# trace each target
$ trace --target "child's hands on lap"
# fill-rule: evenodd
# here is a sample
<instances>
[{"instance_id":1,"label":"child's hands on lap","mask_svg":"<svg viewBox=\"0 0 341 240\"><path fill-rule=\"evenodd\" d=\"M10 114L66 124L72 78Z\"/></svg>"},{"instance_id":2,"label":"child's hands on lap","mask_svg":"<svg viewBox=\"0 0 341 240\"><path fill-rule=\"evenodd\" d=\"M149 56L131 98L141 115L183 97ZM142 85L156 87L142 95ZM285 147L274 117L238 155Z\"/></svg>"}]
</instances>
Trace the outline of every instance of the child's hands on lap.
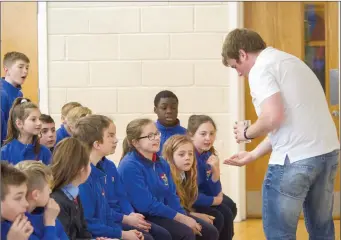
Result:
<instances>
[{"instance_id":1,"label":"child's hands on lap","mask_svg":"<svg viewBox=\"0 0 341 240\"><path fill-rule=\"evenodd\" d=\"M137 230L132 230L128 231L123 231L122 234L122 239L125 240L144 240L144 236L142 232L140 232Z\"/></svg>"},{"instance_id":2,"label":"child's hands on lap","mask_svg":"<svg viewBox=\"0 0 341 240\"><path fill-rule=\"evenodd\" d=\"M124 222L129 225L145 231L148 232L149 232L150 228L151 228L151 224L149 223L145 220L143 215L136 213L132 213L129 215L124 217Z\"/></svg>"}]
</instances>

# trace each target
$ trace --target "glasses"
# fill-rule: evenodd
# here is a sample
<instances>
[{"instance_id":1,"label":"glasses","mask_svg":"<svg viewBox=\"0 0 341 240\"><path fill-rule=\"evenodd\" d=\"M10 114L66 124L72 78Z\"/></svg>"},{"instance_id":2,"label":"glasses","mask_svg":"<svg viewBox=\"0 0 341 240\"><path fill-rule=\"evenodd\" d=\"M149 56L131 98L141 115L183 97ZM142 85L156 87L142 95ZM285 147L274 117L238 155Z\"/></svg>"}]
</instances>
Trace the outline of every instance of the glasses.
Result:
<instances>
[{"instance_id":1,"label":"glasses","mask_svg":"<svg viewBox=\"0 0 341 240\"><path fill-rule=\"evenodd\" d=\"M146 138L148 138L150 141L155 140L156 137L160 137L161 135L161 133L159 132L155 132L157 133L151 133L146 136L139 137L138 140Z\"/></svg>"}]
</instances>

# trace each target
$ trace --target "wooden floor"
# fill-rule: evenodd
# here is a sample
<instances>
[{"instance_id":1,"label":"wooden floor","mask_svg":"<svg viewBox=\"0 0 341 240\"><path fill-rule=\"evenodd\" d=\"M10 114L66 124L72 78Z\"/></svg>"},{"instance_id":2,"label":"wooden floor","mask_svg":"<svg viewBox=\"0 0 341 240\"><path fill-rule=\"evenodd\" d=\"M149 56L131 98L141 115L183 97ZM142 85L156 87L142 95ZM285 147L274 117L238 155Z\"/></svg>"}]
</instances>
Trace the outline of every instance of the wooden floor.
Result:
<instances>
[{"instance_id":1,"label":"wooden floor","mask_svg":"<svg viewBox=\"0 0 341 240\"><path fill-rule=\"evenodd\" d=\"M261 219L250 219L239 223L235 223L235 235L233 239L236 240L266 240L263 232L263 228ZM309 239L308 234L305 227L304 220L300 220L297 232L297 240L307 240ZM336 237L335 240L340 240L340 220L335 220L337 221L334 221Z\"/></svg>"}]
</instances>

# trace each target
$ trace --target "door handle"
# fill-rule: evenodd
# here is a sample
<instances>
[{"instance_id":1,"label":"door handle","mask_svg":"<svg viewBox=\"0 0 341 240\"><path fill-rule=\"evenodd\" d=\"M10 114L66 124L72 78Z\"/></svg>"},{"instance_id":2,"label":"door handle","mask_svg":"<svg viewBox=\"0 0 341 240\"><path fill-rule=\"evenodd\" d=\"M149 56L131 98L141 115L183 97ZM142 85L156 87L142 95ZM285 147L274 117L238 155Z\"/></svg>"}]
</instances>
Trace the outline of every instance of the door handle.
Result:
<instances>
[{"instance_id":1,"label":"door handle","mask_svg":"<svg viewBox=\"0 0 341 240\"><path fill-rule=\"evenodd\" d=\"M339 117L340 113L339 115L339 111L335 110L333 111L332 112L332 116L335 117Z\"/></svg>"}]
</instances>

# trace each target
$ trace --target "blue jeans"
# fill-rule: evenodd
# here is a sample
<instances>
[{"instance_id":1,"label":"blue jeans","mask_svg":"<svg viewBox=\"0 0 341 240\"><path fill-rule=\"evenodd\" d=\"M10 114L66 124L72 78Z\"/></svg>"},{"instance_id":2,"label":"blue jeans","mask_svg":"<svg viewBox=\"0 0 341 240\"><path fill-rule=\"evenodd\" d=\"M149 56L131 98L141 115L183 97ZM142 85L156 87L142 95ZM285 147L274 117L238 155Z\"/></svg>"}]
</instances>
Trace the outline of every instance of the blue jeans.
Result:
<instances>
[{"instance_id":1,"label":"blue jeans","mask_svg":"<svg viewBox=\"0 0 341 240\"><path fill-rule=\"evenodd\" d=\"M287 157L284 165L269 165L268 170L263 185L263 207L262 211L263 219L263 227L267 240L295 240L298 221L303 206L306 227L311 240L334 240L335 236L334 225L332 216L334 183L338 167L338 163L339 149L329 153L291 163L289 158Z\"/></svg>"}]
</instances>

